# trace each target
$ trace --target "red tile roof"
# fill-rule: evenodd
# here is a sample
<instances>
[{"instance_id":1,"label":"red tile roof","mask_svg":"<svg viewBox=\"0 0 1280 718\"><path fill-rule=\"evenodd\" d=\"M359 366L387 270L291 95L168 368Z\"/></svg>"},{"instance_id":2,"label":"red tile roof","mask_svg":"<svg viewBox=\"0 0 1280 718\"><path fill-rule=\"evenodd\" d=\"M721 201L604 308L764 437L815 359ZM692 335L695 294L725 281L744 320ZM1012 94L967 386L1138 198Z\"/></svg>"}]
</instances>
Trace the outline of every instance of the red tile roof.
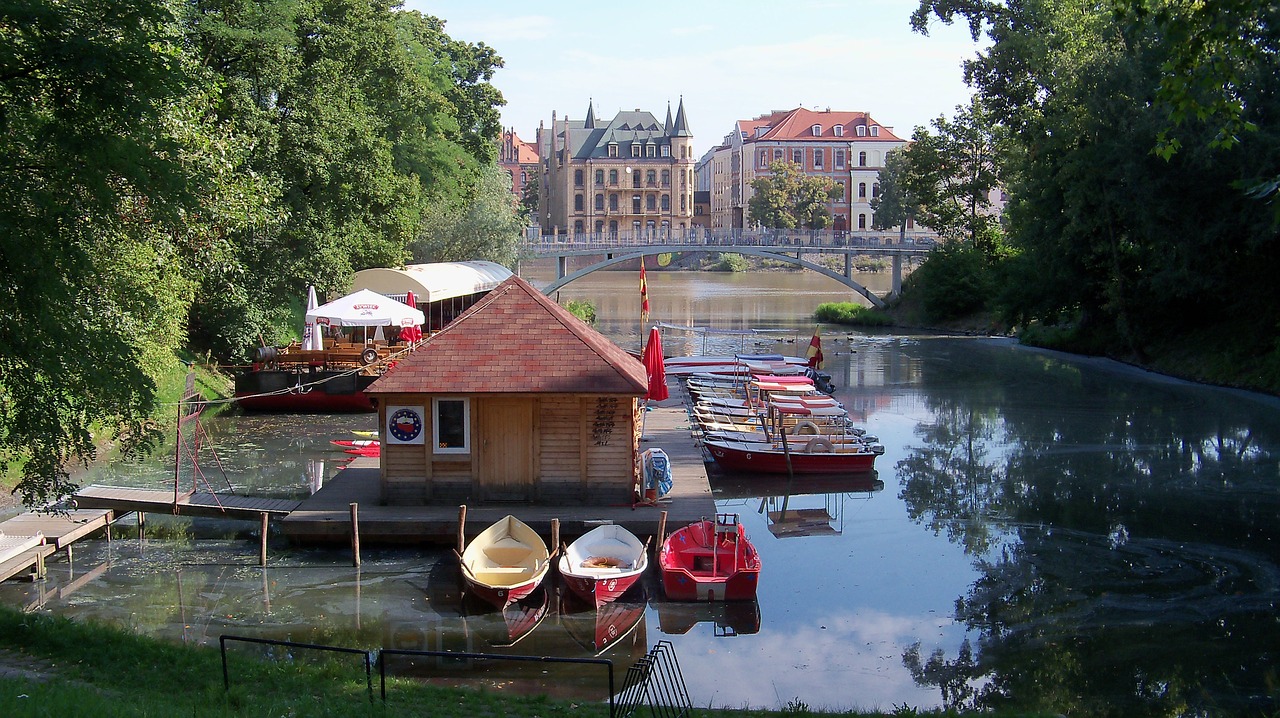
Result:
<instances>
[{"instance_id":1,"label":"red tile roof","mask_svg":"<svg viewBox=\"0 0 1280 718\"><path fill-rule=\"evenodd\" d=\"M850 111L815 111L801 107L787 111L774 111L768 115L762 115L750 120L738 121L739 129L748 133L744 141L765 140L832 140L844 142L853 141L890 141L901 142L902 138L897 137L890 128L881 125L866 112ZM858 136L855 129L858 125L879 126L878 136ZM811 133L814 124L822 126L822 135L816 137ZM836 125L844 126L844 135L837 137L832 129ZM757 136L757 130L761 127L768 128L763 135Z\"/></svg>"},{"instance_id":2,"label":"red tile roof","mask_svg":"<svg viewBox=\"0 0 1280 718\"><path fill-rule=\"evenodd\" d=\"M366 390L372 394L412 393L445 394L526 393L576 393L642 395L647 391L647 374L642 363L522 279L513 275L407 356Z\"/></svg>"}]
</instances>

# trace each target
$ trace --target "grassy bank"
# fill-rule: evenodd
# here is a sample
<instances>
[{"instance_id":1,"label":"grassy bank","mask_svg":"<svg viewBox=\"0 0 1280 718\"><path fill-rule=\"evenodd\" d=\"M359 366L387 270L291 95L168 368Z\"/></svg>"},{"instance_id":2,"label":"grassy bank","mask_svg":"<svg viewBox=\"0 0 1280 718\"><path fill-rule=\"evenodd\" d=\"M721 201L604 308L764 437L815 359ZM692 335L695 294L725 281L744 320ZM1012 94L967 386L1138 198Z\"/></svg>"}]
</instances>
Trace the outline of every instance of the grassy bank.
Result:
<instances>
[{"instance_id":1,"label":"grassy bank","mask_svg":"<svg viewBox=\"0 0 1280 718\"><path fill-rule=\"evenodd\" d=\"M221 657L217 649L168 643L134 635L116 629L0 608L0 715L16 718L30 716L289 716L293 718L408 715L447 718L493 717L608 716L608 703L579 703L473 689L442 688L404 679L388 679L386 703L381 702L376 668L371 703L358 656L324 666L288 659L266 662L229 649L230 690L224 690ZM796 698L780 711L694 709L692 715L707 718L826 715L839 716L959 716L963 713L920 712L904 705L889 712L818 714ZM983 712L986 717L1005 718L1030 714Z\"/></svg>"}]
</instances>

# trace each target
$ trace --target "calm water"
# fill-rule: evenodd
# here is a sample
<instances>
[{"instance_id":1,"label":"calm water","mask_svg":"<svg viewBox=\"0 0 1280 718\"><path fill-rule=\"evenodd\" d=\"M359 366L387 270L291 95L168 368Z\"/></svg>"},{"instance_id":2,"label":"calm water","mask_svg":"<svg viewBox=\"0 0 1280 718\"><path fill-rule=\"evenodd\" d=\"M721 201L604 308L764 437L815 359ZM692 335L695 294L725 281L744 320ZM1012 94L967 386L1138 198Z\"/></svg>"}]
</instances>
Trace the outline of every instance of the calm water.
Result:
<instances>
[{"instance_id":1,"label":"calm water","mask_svg":"<svg viewBox=\"0 0 1280 718\"><path fill-rule=\"evenodd\" d=\"M739 513L764 560L757 604L692 607L639 599L601 617L555 599L506 618L459 600L455 564L439 551L366 548L358 571L342 549L293 548L273 541L270 568L257 569L257 548L244 525L174 521L146 538L77 544L74 565L59 558L45 584L0 584L0 600L53 613L109 620L146 634L208 643L224 632L350 645L611 658L622 670L659 639L673 643L694 705L782 707L796 699L814 708L1017 707L1074 714L1132 716L1272 714L1280 708L1280 613L1280 402L1173 381L1110 364L1021 349L1003 341L932 336L871 335L826 329L822 341L839 397L886 447L875 482L715 479L719 509ZM668 351L803 351L813 324L804 318L818 302L845 300L844 288L819 276L795 273L729 275L648 273L654 321L722 327L794 327L793 335L708 341L669 330L663 337ZM204 422L223 469L202 453L205 481L273 495L303 495L338 471L342 457L327 441L373 425L372 417L228 417ZM592 699L605 696L599 667L420 661L400 672ZM637 275L618 272L593 275L564 289L560 298L594 300L605 332L627 348L639 349ZM171 480L173 471L160 459L152 466L107 466L87 481L133 484Z\"/></svg>"}]
</instances>

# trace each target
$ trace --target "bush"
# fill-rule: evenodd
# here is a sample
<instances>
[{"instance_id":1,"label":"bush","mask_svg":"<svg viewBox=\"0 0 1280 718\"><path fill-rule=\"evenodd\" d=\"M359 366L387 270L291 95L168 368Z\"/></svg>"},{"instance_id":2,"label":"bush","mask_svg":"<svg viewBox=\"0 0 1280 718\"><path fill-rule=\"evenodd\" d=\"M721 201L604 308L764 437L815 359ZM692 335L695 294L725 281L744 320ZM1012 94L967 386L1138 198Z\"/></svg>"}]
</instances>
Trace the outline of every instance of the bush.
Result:
<instances>
[{"instance_id":1,"label":"bush","mask_svg":"<svg viewBox=\"0 0 1280 718\"><path fill-rule=\"evenodd\" d=\"M749 263L742 255L734 253L723 253L719 255L719 262L714 266L715 271L738 272L746 271L749 267Z\"/></svg>"},{"instance_id":2,"label":"bush","mask_svg":"<svg viewBox=\"0 0 1280 718\"><path fill-rule=\"evenodd\" d=\"M891 319L882 312L874 308L852 303L824 303L819 305L814 313L814 317L817 321L822 322L858 326L887 326L893 323Z\"/></svg>"},{"instance_id":3,"label":"bush","mask_svg":"<svg viewBox=\"0 0 1280 718\"><path fill-rule=\"evenodd\" d=\"M911 290L918 292L927 319L931 321L947 321L961 318L986 310L993 286L992 270L985 255L980 251L964 243L954 242L941 245L931 250L926 260L910 277Z\"/></svg>"},{"instance_id":4,"label":"bush","mask_svg":"<svg viewBox=\"0 0 1280 718\"><path fill-rule=\"evenodd\" d=\"M568 311L575 316L590 325L594 325L596 321L596 310L593 303L587 300L571 300L564 306Z\"/></svg>"}]
</instances>

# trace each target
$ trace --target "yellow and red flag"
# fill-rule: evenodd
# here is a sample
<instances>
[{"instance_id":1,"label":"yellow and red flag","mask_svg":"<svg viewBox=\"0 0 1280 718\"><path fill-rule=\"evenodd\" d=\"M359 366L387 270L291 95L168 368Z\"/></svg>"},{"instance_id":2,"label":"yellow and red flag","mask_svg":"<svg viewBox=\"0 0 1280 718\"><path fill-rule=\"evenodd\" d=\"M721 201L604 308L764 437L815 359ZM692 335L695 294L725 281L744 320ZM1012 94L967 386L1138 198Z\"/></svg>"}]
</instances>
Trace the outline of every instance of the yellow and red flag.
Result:
<instances>
[{"instance_id":1,"label":"yellow and red flag","mask_svg":"<svg viewBox=\"0 0 1280 718\"><path fill-rule=\"evenodd\" d=\"M649 319L650 311L647 289L647 283L645 267L643 258L641 258L640 277L641 319L641 325L648 323Z\"/></svg>"},{"instance_id":2,"label":"yellow and red flag","mask_svg":"<svg viewBox=\"0 0 1280 718\"><path fill-rule=\"evenodd\" d=\"M821 370L824 366L824 356L822 350L819 328L815 326L815 330L810 342L806 355L808 359L808 365L815 370Z\"/></svg>"}]
</instances>

